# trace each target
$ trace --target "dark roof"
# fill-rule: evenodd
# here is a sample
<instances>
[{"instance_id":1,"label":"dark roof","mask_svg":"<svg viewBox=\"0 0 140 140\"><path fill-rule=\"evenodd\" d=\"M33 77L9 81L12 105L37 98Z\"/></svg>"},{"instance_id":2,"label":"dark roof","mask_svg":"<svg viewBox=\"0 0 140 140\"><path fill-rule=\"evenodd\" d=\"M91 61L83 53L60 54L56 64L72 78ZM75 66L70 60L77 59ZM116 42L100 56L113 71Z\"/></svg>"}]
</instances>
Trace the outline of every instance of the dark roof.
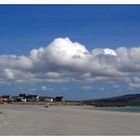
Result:
<instances>
[{"instance_id":1,"label":"dark roof","mask_svg":"<svg viewBox=\"0 0 140 140\"><path fill-rule=\"evenodd\" d=\"M26 94L19 94L19 97L26 97L28 95Z\"/></svg>"},{"instance_id":2,"label":"dark roof","mask_svg":"<svg viewBox=\"0 0 140 140\"><path fill-rule=\"evenodd\" d=\"M27 95L26 98L34 98L38 97L38 95Z\"/></svg>"},{"instance_id":3,"label":"dark roof","mask_svg":"<svg viewBox=\"0 0 140 140\"><path fill-rule=\"evenodd\" d=\"M20 97L17 96L13 96L10 98L16 99Z\"/></svg>"},{"instance_id":4,"label":"dark roof","mask_svg":"<svg viewBox=\"0 0 140 140\"><path fill-rule=\"evenodd\" d=\"M63 98L63 96L57 96L56 98L55 96L55 101L61 101Z\"/></svg>"}]
</instances>

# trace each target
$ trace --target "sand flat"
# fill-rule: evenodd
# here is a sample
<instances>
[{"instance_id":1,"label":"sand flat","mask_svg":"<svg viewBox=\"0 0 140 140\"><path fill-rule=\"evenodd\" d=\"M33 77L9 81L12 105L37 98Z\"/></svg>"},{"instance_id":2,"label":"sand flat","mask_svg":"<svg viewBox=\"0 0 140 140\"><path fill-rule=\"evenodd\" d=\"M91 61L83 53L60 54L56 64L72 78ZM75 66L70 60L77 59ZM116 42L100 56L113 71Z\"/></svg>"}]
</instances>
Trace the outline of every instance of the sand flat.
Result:
<instances>
[{"instance_id":1,"label":"sand flat","mask_svg":"<svg viewBox=\"0 0 140 140\"><path fill-rule=\"evenodd\" d=\"M4 113L0 114L0 135L140 135L140 113L132 113L114 112L100 111L92 109L92 107L88 107L68 106L51 106L48 108L43 107L45 106L39 105L0 105L0 110Z\"/></svg>"}]
</instances>

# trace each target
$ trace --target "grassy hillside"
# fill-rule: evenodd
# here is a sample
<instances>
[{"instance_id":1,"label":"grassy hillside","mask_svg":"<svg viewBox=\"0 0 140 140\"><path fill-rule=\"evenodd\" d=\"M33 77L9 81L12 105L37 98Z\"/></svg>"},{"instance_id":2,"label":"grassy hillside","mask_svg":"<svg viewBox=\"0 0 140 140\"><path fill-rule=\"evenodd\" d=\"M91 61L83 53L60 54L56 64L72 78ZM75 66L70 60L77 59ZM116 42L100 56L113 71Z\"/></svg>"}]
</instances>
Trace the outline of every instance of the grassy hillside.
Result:
<instances>
[{"instance_id":1,"label":"grassy hillside","mask_svg":"<svg viewBox=\"0 0 140 140\"><path fill-rule=\"evenodd\" d=\"M108 107L115 106L119 107L124 106L140 106L140 94L128 94L130 95L125 95L121 96L113 97L101 99L97 99L89 100L79 101L81 104L92 105L99 107Z\"/></svg>"}]
</instances>

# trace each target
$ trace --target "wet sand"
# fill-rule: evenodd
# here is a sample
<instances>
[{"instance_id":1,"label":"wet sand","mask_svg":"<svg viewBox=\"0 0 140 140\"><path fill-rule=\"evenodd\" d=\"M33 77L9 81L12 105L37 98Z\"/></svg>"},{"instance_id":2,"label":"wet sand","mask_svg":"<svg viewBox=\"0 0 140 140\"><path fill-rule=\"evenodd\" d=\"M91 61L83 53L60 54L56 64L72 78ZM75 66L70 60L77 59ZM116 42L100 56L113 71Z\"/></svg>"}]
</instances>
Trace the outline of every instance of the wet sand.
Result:
<instances>
[{"instance_id":1,"label":"wet sand","mask_svg":"<svg viewBox=\"0 0 140 140\"><path fill-rule=\"evenodd\" d=\"M140 135L140 113L133 113L115 112L111 112L94 110L93 107L63 106L51 106L48 108L43 107L45 106L39 105L0 105L0 112L4 112L0 115L0 135L34 135L47 135L94 135Z\"/></svg>"}]
</instances>

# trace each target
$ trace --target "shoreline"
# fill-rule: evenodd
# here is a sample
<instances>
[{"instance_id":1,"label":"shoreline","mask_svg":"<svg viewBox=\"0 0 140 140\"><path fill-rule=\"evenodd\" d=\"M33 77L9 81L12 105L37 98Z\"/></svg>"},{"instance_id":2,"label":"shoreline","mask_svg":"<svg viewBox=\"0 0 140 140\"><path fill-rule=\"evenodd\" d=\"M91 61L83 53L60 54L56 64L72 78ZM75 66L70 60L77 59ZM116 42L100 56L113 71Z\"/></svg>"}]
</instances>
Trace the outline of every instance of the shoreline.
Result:
<instances>
[{"instance_id":1,"label":"shoreline","mask_svg":"<svg viewBox=\"0 0 140 140\"><path fill-rule=\"evenodd\" d=\"M12 103L6 104L0 104L0 106L2 105L6 106L4 105L11 106L19 106L17 105L22 106L41 106L45 108L56 107L65 107L79 109L93 110L98 111L113 112L115 112L122 113L120 112L125 113L140 113L139 109L138 111L130 111L124 110L128 108L128 109L132 108L130 109L134 108L135 109L136 107L140 108L140 106L133 106L117 107L98 107L91 105L84 105L80 104L82 105L68 104L60 104L62 103L58 104L50 104L46 103L38 104L30 102L27 103L14 103L10 104Z\"/></svg>"}]
</instances>

